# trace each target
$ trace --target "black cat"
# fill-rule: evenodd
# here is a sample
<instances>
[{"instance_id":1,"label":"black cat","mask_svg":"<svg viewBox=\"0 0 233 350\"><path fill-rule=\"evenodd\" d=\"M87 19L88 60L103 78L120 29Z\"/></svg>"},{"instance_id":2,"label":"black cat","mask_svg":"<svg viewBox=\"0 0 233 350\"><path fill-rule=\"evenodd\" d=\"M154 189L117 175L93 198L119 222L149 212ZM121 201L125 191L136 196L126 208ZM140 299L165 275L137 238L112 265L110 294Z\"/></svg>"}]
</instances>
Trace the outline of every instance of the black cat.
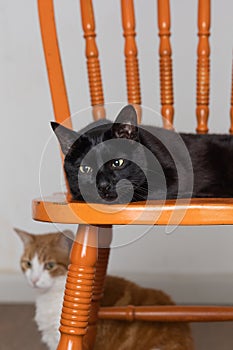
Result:
<instances>
[{"instance_id":1,"label":"black cat","mask_svg":"<svg viewBox=\"0 0 233 350\"><path fill-rule=\"evenodd\" d=\"M156 127L141 125L137 125L137 118L135 109L129 104L121 110L114 123L107 120L102 120L91 124L79 132L72 131L52 121L52 127L59 141L63 152L65 156L64 167L73 200L92 202L104 202L119 203L141 201L148 199L164 199L192 197L233 197L233 135L219 135L179 134L175 132Z\"/></svg>"}]
</instances>

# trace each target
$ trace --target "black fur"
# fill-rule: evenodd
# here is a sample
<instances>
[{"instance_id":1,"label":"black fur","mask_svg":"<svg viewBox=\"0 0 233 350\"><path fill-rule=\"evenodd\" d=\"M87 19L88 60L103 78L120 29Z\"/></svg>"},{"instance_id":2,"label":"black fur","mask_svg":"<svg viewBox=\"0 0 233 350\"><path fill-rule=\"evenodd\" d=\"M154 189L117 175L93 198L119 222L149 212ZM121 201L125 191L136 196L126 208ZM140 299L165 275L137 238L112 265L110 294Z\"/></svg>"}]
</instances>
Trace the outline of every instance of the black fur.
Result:
<instances>
[{"instance_id":1,"label":"black fur","mask_svg":"<svg viewBox=\"0 0 233 350\"><path fill-rule=\"evenodd\" d=\"M183 197L233 197L233 135L205 135L177 133L156 127L137 125L136 112L132 106L126 106L120 113L114 123L106 120L92 123L84 129L77 133L61 126L56 123L51 123L61 145L62 150L65 155L64 167L72 196L74 200L93 202L110 202L114 203L152 199L161 199ZM87 172L82 174L81 169ZM123 165L119 165L123 159Z\"/></svg>"}]
</instances>

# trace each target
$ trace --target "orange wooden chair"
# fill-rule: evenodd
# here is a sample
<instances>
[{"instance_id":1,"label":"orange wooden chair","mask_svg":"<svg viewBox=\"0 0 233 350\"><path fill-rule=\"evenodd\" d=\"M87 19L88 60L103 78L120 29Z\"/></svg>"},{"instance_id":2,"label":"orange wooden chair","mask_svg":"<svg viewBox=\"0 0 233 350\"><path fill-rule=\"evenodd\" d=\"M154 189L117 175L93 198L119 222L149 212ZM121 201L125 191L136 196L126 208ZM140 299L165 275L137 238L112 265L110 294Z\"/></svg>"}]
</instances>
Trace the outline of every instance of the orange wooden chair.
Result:
<instances>
[{"instance_id":1,"label":"orange wooden chair","mask_svg":"<svg viewBox=\"0 0 233 350\"><path fill-rule=\"evenodd\" d=\"M86 203L73 203L66 197L55 196L44 199L34 199L33 204L33 218L40 221L79 224L77 235L73 245L64 298L60 329L61 337L58 350L71 350L92 349L95 341L96 325L98 318L109 318L133 320L180 321L222 321L233 320L233 307L201 306L178 306L99 308L107 266L113 225L137 224L164 225L176 223L176 214L184 209L180 225L210 225L233 224L233 199L192 199L186 209L186 204L181 200L177 201L169 200L163 205L158 201L147 203L135 203L126 205L100 205L90 206ZM38 0L39 15L46 62L55 117L56 121L71 127L70 113L59 50L54 18L53 0ZM198 13L198 32L199 36L197 66L197 133L207 133L209 90L209 56L210 0L199 0ZM170 38L170 11L169 0L158 0L158 22L160 41L160 63L161 113L164 118L164 127L168 128L172 125L174 112L173 101L172 66ZM90 91L94 120L105 118L104 100L102 87L100 67L98 57L98 51L95 40L95 26L93 9L91 0L80 0L80 4L84 34ZM122 20L125 42L125 56L128 102L136 107L139 118L141 114L141 105L139 74L135 36L134 0L121 0ZM233 94L231 108L231 130L233 134ZM157 211L160 215L156 216Z\"/></svg>"}]
</instances>

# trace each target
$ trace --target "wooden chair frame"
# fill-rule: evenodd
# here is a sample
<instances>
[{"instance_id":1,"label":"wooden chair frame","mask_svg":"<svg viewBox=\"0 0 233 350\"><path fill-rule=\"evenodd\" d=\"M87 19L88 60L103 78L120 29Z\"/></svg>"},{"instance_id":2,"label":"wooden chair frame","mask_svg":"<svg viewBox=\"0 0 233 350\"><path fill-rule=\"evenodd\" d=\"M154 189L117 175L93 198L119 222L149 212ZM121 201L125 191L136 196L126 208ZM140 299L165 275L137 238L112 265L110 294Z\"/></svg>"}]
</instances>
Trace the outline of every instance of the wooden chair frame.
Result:
<instances>
[{"instance_id":1,"label":"wooden chair frame","mask_svg":"<svg viewBox=\"0 0 233 350\"><path fill-rule=\"evenodd\" d=\"M103 286L106 273L112 233L112 224L145 224L164 225L177 223L177 214L184 210L179 225L212 225L233 224L233 199L193 199L189 202L169 200L164 205L157 201L153 201L146 205L142 203L112 206L100 205L90 206L86 203L74 203L64 196L44 199L34 199L33 204L33 219L42 221L79 224L78 231L72 248L61 319L59 350L72 350L93 349L96 332L96 326L98 318L132 320L194 322L219 321L233 321L233 307L213 306L172 306L99 308L100 301L103 293ZM69 107L61 61L54 17L53 0L38 0L38 6L42 38L55 117L56 121L72 128ZM197 133L208 133L209 95L209 87L210 51L209 47L210 23L210 0L199 0L198 11L198 32L199 40L197 54ZM174 112L173 99L172 64L172 53L170 41L170 7L169 0L157 0L158 6L158 23L160 42L160 78L162 114L165 128L172 128ZM93 116L95 120L105 117L104 101L100 67L96 42L94 14L91 0L80 0L80 5L84 35L86 46L86 56ZM121 0L123 33L125 38L125 61L128 102L134 105L137 110L139 120L141 116L141 102L136 40L134 10L133 0ZM230 132L233 132L233 89L230 109L231 121Z\"/></svg>"}]
</instances>

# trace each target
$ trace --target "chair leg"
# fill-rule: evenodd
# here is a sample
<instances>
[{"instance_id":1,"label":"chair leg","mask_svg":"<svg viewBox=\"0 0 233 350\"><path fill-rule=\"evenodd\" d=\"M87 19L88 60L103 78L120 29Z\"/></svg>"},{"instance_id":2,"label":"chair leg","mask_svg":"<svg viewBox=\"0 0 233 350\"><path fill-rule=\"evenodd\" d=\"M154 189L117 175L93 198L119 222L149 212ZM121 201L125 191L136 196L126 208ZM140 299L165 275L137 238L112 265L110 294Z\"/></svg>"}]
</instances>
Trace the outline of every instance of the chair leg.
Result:
<instances>
[{"instance_id":1,"label":"chair leg","mask_svg":"<svg viewBox=\"0 0 233 350\"><path fill-rule=\"evenodd\" d=\"M89 317L91 305L95 272L95 267L97 260L97 256L98 234L99 228L94 226L84 225L79 225L76 237L71 251L70 262L67 277L61 320L61 324L60 328L61 336L57 350L84 350L83 342L83 338L87 331Z\"/></svg>"},{"instance_id":2,"label":"chair leg","mask_svg":"<svg viewBox=\"0 0 233 350\"><path fill-rule=\"evenodd\" d=\"M98 313L100 305L101 300L103 296L105 276L106 276L109 257L110 251L110 246L112 238L112 226L107 226L105 227L99 227L98 236L98 258L96 266L95 278L94 280L92 301L87 333L84 337L84 348L88 350L92 350L94 347L97 330Z\"/></svg>"}]
</instances>

